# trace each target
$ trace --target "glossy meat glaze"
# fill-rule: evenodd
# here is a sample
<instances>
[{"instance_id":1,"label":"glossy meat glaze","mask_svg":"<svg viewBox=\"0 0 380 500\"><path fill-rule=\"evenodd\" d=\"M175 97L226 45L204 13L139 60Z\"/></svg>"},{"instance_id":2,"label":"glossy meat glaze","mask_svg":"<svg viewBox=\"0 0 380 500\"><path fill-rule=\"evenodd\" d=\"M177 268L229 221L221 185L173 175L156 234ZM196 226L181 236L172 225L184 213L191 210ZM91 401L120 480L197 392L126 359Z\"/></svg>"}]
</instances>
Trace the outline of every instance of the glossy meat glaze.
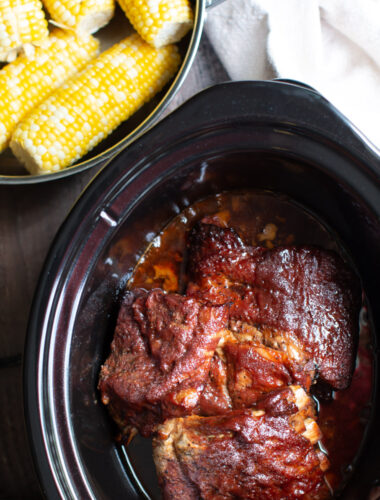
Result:
<instances>
[{"instance_id":1,"label":"glossy meat glaze","mask_svg":"<svg viewBox=\"0 0 380 500\"><path fill-rule=\"evenodd\" d=\"M213 224L207 218L195 226L189 236L188 284L186 295L154 290L133 289L125 295L120 311L110 355L101 371L99 383L102 399L127 440L138 431L145 436L154 435L154 455L159 479L165 498L263 498L316 499L329 498L332 494L324 479L329 461L316 444L321 437L312 400L306 393L318 378L336 389L343 389L350 384L356 352L360 289L354 275L336 254L316 247L284 246L271 249L246 246L234 230Z\"/></svg>"},{"instance_id":2,"label":"glossy meat glaze","mask_svg":"<svg viewBox=\"0 0 380 500\"><path fill-rule=\"evenodd\" d=\"M282 338L286 344L293 345L299 358L313 363L322 379L338 390L349 386L354 366L358 328L358 315L361 304L360 287L352 272L335 253L312 247L277 247L273 249L246 246L235 231L230 228L222 228L212 224L199 223L191 232L189 265L191 282L187 294L212 304L229 304L229 317L235 321L235 328L241 329L244 323L269 327L271 332L265 343L276 343L275 336Z\"/></svg>"},{"instance_id":3,"label":"glossy meat glaze","mask_svg":"<svg viewBox=\"0 0 380 500\"><path fill-rule=\"evenodd\" d=\"M227 308L218 306L204 306L198 300L175 294L167 294L157 289L148 293L144 290L137 289L126 294L120 311L109 358L102 368L99 385L103 403L108 404L112 415L127 435L134 426L145 436L149 436L158 423L169 417L190 414L197 406L204 382L207 379L211 361L227 321Z\"/></svg>"}]
</instances>

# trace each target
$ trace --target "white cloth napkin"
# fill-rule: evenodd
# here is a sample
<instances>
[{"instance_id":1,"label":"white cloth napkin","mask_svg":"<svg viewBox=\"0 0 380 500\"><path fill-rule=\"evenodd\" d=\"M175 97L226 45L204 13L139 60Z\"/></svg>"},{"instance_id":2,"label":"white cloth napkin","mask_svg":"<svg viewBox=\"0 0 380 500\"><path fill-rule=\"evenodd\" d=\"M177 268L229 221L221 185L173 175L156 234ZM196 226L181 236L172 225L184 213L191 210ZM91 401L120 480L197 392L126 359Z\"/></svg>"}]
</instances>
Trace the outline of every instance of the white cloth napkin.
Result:
<instances>
[{"instance_id":1,"label":"white cloth napkin","mask_svg":"<svg viewBox=\"0 0 380 500\"><path fill-rule=\"evenodd\" d=\"M319 91L357 126L376 146L380 149L380 0L227 0L208 12L206 32L218 56L232 80L287 78L303 81Z\"/></svg>"}]
</instances>

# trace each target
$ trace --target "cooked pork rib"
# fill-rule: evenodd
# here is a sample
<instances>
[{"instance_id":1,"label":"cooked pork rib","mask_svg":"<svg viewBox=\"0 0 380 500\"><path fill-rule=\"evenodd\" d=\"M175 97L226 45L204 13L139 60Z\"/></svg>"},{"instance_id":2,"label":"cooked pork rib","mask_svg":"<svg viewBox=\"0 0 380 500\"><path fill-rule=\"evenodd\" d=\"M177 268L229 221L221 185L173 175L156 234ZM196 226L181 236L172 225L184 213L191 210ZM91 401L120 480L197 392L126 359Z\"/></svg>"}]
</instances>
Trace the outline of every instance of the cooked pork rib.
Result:
<instances>
[{"instance_id":1,"label":"cooked pork rib","mask_svg":"<svg viewBox=\"0 0 380 500\"><path fill-rule=\"evenodd\" d=\"M321 378L334 388L341 389L349 386L354 364L360 302L359 285L354 275L336 254L322 249L310 247L279 247L269 250L264 248L246 246L234 230L210 224L198 223L191 232L189 239L189 270L191 282L188 287L187 294L210 304L229 305L232 328L239 329L245 324L259 326L271 334L266 336L269 344L292 346L298 357L314 363Z\"/></svg>"},{"instance_id":2,"label":"cooked pork rib","mask_svg":"<svg viewBox=\"0 0 380 500\"><path fill-rule=\"evenodd\" d=\"M101 369L99 385L103 403L108 404L111 414L126 435L135 426L143 435L148 436L155 425L167 418L189 414L198 405L199 397L210 369L210 364L227 318L225 307L204 306L193 298L188 298L175 294L166 294L158 289L148 292L139 288L126 294L120 310L110 355Z\"/></svg>"},{"instance_id":3,"label":"cooked pork rib","mask_svg":"<svg viewBox=\"0 0 380 500\"><path fill-rule=\"evenodd\" d=\"M227 307L202 305L198 300L164 292L158 289L148 292L140 288L127 293L121 306L110 355L101 369L99 387L103 403L108 405L111 414L127 439L134 428L146 436L150 435L155 426L167 418L183 416L188 414L213 415L221 414L232 409L249 408L268 392L301 380L304 386L311 385L304 381L304 370L299 377L292 371L295 365L289 362L286 352L268 348L251 341L247 327L244 334L232 332L224 328L227 322Z\"/></svg>"},{"instance_id":4,"label":"cooked pork rib","mask_svg":"<svg viewBox=\"0 0 380 500\"><path fill-rule=\"evenodd\" d=\"M302 379L304 386L310 387L310 379L305 381L305 371L300 370L301 376L293 373L294 363L289 362L286 352L272 349L251 340L248 334L236 334L224 328L227 321L227 309L223 306L204 306L194 299L187 299L176 294L166 294L158 289L148 292L138 289L126 294L121 307L110 355L101 370L99 386L104 404L108 404L110 412L126 438L134 427L146 436L150 435L155 426L167 418L195 414L207 416L221 414L232 409L249 408L269 392Z\"/></svg>"},{"instance_id":5,"label":"cooked pork rib","mask_svg":"<svg viewBox=\"0 0 380 500\"><path fill-rule=\"evenodd\" d=\"M250 499L260 500L330 498L330 493L324 481L324 472L328 466L328 460L315 444L321 435L314 419L313 404L301 387L291 387L271 394L261 404L261 409L235 410L224 415L211 417L190 416L183 418L170 419L160 426L153 440L153 451L160 484L166 499L181 498L181 500Z\"/></svg>"}]
</instances>

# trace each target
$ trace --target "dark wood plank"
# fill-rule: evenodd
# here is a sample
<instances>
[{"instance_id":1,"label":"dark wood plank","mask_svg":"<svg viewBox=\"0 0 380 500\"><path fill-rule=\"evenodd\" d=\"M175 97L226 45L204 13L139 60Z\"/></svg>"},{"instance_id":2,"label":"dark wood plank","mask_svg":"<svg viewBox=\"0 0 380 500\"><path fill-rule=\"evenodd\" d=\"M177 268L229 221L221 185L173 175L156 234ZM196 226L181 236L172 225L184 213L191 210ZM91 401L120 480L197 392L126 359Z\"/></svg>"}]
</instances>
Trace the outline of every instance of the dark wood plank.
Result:
<instances>
[{"instance_id":1,"label":"dark wood plank","mask_svg":"<svg viewBox=\"0 0 380 500\"><path fill-rule=\"evenodd\" d=\"M0 499L28 499L32 500L41 498L42 494L36 476L27 440L27 436L23 420L23 401L21 364L0 369L0 465Z\"/></svg>"},{"instance_id":2,"label":"dark wood plank","mask_svg":"<svg viewBox=\"0 0 380 500\"><path fill-rule=\"evenodd\" d=\"M45 256L57 230L79 194L96 172L89 171L56 182L26 186L0 186L0 279L3 295L0 304L0 485L0 498L15 499L37 499L42 497L30 454L24 423L23 412L22 372L21 361L25 338L28 316L33 295Z\"/></svg>"}]
</instances>

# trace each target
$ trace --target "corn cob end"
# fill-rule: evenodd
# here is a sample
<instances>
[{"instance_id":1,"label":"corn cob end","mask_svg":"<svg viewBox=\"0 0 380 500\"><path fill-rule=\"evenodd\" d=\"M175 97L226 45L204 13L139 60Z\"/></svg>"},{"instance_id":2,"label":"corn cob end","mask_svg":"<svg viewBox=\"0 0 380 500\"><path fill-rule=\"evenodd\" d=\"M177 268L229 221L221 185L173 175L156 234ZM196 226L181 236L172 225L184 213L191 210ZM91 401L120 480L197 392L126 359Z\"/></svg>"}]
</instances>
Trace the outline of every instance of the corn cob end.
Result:
<instances>
[{"instance_id":1,"label":"corn cob end","mask_svg":"<svg viewBox=\"0 0 380 500\"><path fill-rule=\"evenodd\" d=\"M129 20L135 29L145 41L156 48L161 48L167 45L178 42L193 26L193 12L189 0L118 0L121 7Z\"/></svg>"},{"instance_id":2,"label":"corn cob end","mask_svg":"<svg viewBox=\"0 0 380 500\"><path fill-rule=\"evenodd\" d=\"M52 19L60 26L76 30L88 34L92 34L104 26L110 21L114 14L115 5L114 0L83 0L79 3L78 0L43 0L44 4Z\"/></svg>"},{"instance_id":3,"label":"corn cob end","mask_svg":"<svg viewBox=\"0 0 380 500\"><path fill-rule=\"evenodd\" d=\"M90 34L94 33L103 27L107 25L113 16L114 11L110 9L91 14L84 17L79 21L77 28L80 31Z\"/></svg>"},{"instance_id":4,"label":"corn cob end","mask_svg":"<svg viewBox=\"0 0 380 500\"><path fill-rule=\"evenodd\" d=\"M16 157L24 166L30 174L34 175L41 174L47 171L42 170L41 166L36 159L36 155L33 146L31 151L25 141L16 141L12 139L10 143L10 147L13 153Z\"/></svg>"},{"instance_id":5,"label":"corn cob end","mask_svg":"<svg viewBox=\"0 0 380 500\"><path fill-rule=\"evenodd\" d=\"M193 24L191 20L182 21L169 23L165 26L159 31L154 39L153 45L157 48L161 48L169 44L176 43L182 39L188 32L192 27Z\"/></svg>"}]
</instances>

